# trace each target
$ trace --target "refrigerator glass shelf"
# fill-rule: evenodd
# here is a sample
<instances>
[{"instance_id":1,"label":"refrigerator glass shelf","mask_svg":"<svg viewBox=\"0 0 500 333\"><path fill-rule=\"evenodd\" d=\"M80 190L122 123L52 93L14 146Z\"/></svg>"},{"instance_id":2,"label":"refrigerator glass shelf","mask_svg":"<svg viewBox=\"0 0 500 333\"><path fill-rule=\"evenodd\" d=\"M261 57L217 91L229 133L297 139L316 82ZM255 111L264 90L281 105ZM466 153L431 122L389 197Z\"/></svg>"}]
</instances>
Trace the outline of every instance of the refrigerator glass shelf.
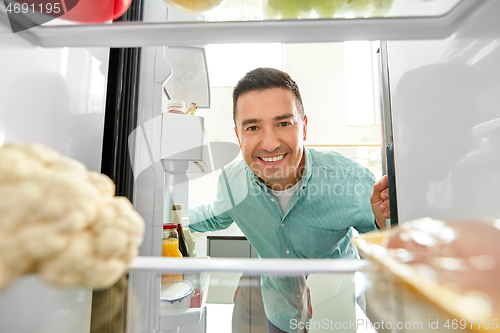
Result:
<instances>
[{"instance_id":1,"label":"refrigerator glass shelf","mask_svg":"<svg viewBox=\"0 0 500 333\"><path fill-rule=\"evenodd\" d=\"M229 272L240 271L249 274L288 274L311 273L352 273L360 270L366 266L367 262L363 260L347 259L310 259L306 260L300 259L278 259L214 258L187 258L183 259L160 257L151 257L141 256L134 259L129 266L129 272L139 271L170 272L199 273L204 271L217 272Z\"/></svg>"},{"instance_id":2,"label":"refrigerator glass shelf","mask_svg":"<svg viewBox=\"0 0 500 333\"><path fill-rule=\"evenodd\" d=\"M370 18L434 17L445 15L454 9L458 4L468 0L343 0L335 1L313 0L306 1L296 0L200 0L196 1L178 0L159 0L167 9L167 22L227 22L250 21L297 20L337 19ZM66 25L75 25L80 23L59 19L46 22L43 26Z\"/></svg>"},{"instance_id":3,"label":"refrigerator glass shelf","mask_svg":"<svg viewBox=\"0 0 500 333\"><path fill-rule=\"evenodd\" d=\"M184 6L185 0L165 0L170 8L168 20L181 22L194 21L218 22L225 21L296 20L333 19L345 19L379 17L406 17L439 16L446 14L456 6L461 0L356 0L332 1L312 0L308 1L292 0L215 0L205 1L212 9L204 12Z\"/></svg>"},{"instance_id":4,"label":"refrigerator glass shelf","mask_svg":"<svg viewBox=\"0 0 500 333\"><path fill-rule=\"evenodd\" d=\"M238 0L227 0L220 8L203 14L187 14L169 7L165 8L166 22L120 22L101 24L67 24L56 19L42 26L38 26L16 33L35 45L43 47L129 47L189 45L200 45L222 43L266 43L270 42L297 43L339 42L349 40L397 40L444 39L452 34L482 5L490 0L411 0L411 3L433 5L440 10L428 11L411 11L397 0L393 0L392 6L401 10L389 16L390 10L385 17L370 17L362 18L346 14L350 18L282 19L266 19L241 6L239 12L250 15L244 17L238 14L231 20L223 15L223 7L236 3L246 4L254 1ZM2 5L0 8L0 22L9 28L9 20ZM228 13L237 11L227 10Z\"/></svg>"}]
</instances>

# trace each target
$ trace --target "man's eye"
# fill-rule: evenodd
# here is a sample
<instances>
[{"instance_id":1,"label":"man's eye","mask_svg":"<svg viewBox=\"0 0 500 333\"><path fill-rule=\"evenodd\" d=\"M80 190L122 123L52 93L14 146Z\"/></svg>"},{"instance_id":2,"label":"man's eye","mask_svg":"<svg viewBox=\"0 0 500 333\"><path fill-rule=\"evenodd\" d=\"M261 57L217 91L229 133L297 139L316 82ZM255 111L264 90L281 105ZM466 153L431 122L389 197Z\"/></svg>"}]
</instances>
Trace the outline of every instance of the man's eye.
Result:
<instances>
[{"instance_id":1,"label":"man's eye","mask_svg":"<svg viewBox=\"0 0 500 333\"><path fill-rule=\"evenodd\" d=\"M249 128L248 126L246 130L249 131L253 131L257 130L257 126L250 126Z\"/></svg>"},{"instance_id":2,"label":"man's eye","mask_svg":"<svg viewBox=\"0 0 500 333\"><path fill-rule=\"evenodd\" d=\"M280 121L279 126L285 127L290 125L290 122L281 122Z\"/></svg>"}]
</instances>

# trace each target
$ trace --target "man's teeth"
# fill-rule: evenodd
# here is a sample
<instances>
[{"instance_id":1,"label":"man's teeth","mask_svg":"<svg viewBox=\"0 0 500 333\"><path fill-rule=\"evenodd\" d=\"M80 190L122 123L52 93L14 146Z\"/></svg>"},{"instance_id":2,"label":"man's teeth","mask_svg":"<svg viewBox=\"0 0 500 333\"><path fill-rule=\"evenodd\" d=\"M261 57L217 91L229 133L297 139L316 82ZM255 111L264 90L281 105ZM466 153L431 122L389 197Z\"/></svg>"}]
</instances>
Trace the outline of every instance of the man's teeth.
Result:
<instances>
[{"instance_id":1,"label":"man's teeth","mask_svg":"<svg viewBox=\"0 0 500 333\"><path fill-rule=\"evenodd\" d=\"M274 162L282 159L285 155L279 155L281 156L277 156L270 158L266 158L264 157L260 158L264 161L269 162Z\"/></svg>"}]
</instances>

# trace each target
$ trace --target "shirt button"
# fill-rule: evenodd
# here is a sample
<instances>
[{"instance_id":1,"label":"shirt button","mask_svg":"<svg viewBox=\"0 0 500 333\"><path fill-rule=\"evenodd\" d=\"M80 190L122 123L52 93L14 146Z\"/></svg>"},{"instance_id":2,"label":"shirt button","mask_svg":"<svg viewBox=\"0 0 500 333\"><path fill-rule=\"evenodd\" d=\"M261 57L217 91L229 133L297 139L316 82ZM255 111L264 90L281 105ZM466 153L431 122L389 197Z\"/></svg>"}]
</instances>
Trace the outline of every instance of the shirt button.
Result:
<instances>
[{"instance_id":1,"label":"shirt button","mask_svg":"<svg viewBox=\"0 0 500 333\"><path fill-rule=\"evenodd\" d=\"M271 201L274 202L276 200L273 198L271 198Z\"/></svg>"},{"instance_id":2,"label":"shirt button","mask_svg":"<svg viewBox=\"0 0 500 333\"><path fill-rule=\"evenodd\" d=\"M290 250L288 248L285 252L286 254L290 254Z\"/></svg>"},{"instance_id":3,"label":"shirt button","mask_svg":"<svg viewBox=\"0 0 500 333\"><path fill-rule=\"evenodd\" d=\"M282 228L285 226L283 222L281 225Z\"/></svg>"}]
</instances>

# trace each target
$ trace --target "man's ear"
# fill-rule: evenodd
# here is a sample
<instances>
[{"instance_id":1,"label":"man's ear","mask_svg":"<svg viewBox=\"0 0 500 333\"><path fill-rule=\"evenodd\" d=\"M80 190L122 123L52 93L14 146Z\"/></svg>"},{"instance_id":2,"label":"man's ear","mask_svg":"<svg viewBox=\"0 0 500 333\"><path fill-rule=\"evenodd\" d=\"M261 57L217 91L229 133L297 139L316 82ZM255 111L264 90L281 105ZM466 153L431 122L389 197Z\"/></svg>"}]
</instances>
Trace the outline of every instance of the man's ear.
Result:
<instances>
[{"instance_id":1,"label":"man's ear","mask_svg":"<svg viewBox=\"0 0 500 333\"><path fill-rule=\"evenodd\" d=\"M238 130L237 132L237 128L235 125L234 130L236 135L238 139L238 144L239 142L240 149L242 149L241 141L239 137Z\"/></svg>"},{"instance_id":2,"label":"man's ear","mask_svg":"<svg viewBox=\"0 0 500 333\"><path fill-rule=\"evenodd\" d=\"M306 141L307 131L307 120L308 120L306 115L304 115L303 124L303 141Z\"/></svg>"}]
</instances>

